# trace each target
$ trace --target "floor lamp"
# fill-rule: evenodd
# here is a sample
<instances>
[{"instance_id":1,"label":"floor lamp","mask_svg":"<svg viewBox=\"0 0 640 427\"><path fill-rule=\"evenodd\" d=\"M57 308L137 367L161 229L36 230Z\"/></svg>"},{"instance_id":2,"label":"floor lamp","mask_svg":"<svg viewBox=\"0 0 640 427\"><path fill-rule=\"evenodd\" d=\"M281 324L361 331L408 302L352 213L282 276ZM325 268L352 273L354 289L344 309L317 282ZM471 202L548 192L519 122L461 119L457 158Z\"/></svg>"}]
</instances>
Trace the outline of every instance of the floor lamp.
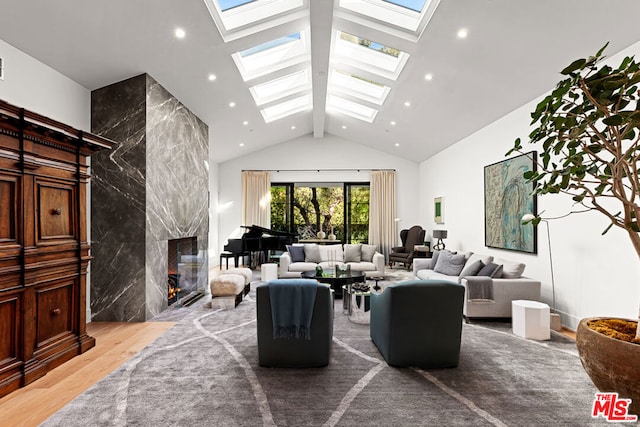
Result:
<instances>
[{"instance_id":1,"label":"floor lamp","mask_svg":"<svg viewBox=\"0 0 640 427\"><path fill-rule=\"evenodd\" d=\"M552 306L550 315L551 317L551 329L557 331L561 331L561 320L559 315L556 311L555 290L554 270L553 267L551 247L550 233L549 224L547 220L540 218L540 222L544 222L546 226L547 232L548 251L549 255L552 290ZM530 222L535 219L535 216L531 214L525 214L522 218L522 222L526 223Z\"/></svg>"}]
</instances>

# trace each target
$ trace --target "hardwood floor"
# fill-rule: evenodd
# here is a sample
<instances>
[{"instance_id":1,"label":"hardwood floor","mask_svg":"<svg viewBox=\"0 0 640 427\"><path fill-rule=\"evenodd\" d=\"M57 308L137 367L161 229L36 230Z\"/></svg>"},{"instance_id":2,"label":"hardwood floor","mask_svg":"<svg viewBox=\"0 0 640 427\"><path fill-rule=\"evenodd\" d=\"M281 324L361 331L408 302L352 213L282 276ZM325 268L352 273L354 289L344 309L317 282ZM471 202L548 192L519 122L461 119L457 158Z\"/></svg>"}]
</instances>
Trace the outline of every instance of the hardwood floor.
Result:
<instances>
[{"instance_id":1,"label":"hardwood floor","mask_svg":"<svg viewBox=\"0 0 640 427\"><path fill-rule=\"evenodd\" d=\"M0 426L37 426L92 385L110 373L175 324L174 322L147 322L141 323L107 322L92 322L87 325L87 332L96 339L96 346L85 353L56 368L34 382L0 399Z\"/></svg>"}]
</instances>

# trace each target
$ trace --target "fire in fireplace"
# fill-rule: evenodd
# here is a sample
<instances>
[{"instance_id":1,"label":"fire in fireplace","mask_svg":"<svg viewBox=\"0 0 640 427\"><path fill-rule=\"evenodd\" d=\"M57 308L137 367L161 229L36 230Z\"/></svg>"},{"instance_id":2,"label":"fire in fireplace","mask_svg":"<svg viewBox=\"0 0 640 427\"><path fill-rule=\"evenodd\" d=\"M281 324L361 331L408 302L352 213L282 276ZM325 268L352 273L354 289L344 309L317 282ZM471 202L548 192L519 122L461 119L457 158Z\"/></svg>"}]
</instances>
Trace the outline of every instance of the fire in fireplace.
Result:
<instances>
[{"instance_id":1,"label":"fire in fireplace","mask_svg":"<svg viewBox=\"0 0 640 427\"><path fill-rule=\"evenodd\" d=\"M198 262L197 237L189 237L185 238L168 240L168 288L167 292L168 306L182 300L187 296L197 291Z\"/></svg>"}]
</instances>

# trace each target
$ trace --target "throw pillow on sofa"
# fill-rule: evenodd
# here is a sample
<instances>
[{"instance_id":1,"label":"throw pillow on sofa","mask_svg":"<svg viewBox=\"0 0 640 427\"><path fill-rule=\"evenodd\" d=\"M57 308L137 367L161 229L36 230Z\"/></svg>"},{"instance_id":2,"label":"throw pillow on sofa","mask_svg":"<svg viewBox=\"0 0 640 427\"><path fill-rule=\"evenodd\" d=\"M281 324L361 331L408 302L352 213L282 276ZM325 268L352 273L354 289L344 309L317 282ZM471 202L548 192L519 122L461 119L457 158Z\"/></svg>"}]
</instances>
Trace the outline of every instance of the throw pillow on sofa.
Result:
<instances>
[{"instance_id":1,"label":"throw pillow on sofa","mask_svg":"<svg viewBox=\"0 0 640 427\"><path fill-rule=\"evenodd\" d=\"M362 258L361 255L361 244L344 244L344 263L353 262L361 262Z\"/></svg>"},{"instance_id":2,"label":"throw pillow on sofa","mask_svg":"<svg viewBox=\"0 0 640 427\"><path fill-rule=\"evenodd\" d=\"M460 272L460 277L471 276L476 276L479 272L484 266L484 265L480 259L478 259L470 264L467 262L464 267L461 273Z\"/></svg>"},{"instance_id":3,"label":"throw pillow on sofa","mask_svg":"<svg viewBox=\"0 0 640 427\"><path fill-rule=\"evenodd\" d=\"M361 247L361 261L364 262L372 262L373 258L374 255L377 250L377 245L362 244Z\"/></svg>"},{"instance_id":4,"label":"throw pillow on sofa","mask_svg":"<svg viewBox=\"0 0 640 427\"><path fill-rule=\"evenodd\" d=\"M450 276L458 276L461 272L465 264L466 260L465 256L462 254L454 254L448 251L441 251L438 257L434 270L436 272Z\"/></svg>"},{"instance_id":5,"label":"throw pillow on sofa","mask_svg":"<svg viewBox=\"0 0 640 427\"><path fill-rule=\"evenodd\" d=\"M477 276L485 276L493 278L501 278L502 276L502 265L499 265L495 263L490 263L488 264L483 266L481 270L477 273Z\"/></svg>"},{"instance_id":6,"label":"throw pillow on sofa","mask_svg":"<svg viewBox=\"0 0 640 427\"><path fill-rule=\"evenodd\" d=\"M321 259L319 247L317 244L305 244L304 248L305 258L305 262L321 263Z\"/></svg>"},{"instance_id":7,"label":"throw pillow on sofa","mask_svg":"<svg viewBox=\"0 0 640 427\"><path fill-rule=\"evenodd\" d=\"M322 262L342 262L344 257L343 252L342 245L319 245L320 256Z\"/></svg>"},{"instance_id":8,"label":"throw pillow on sofa","mask_svg":"<svg viewBox=\"0 0 640 427\"><path fill-rule=\"evenodd\" d=\"M434 251L432 255L430 264L429 264L428 268L432 270L434 269L438 259L441 251Z\"/></svg>"},{"instance_id":9,"label":"throw pillow on sofa","mask_svg":"<svg viewBox=\"0 0 640 427\"><path fill-rule=\"evenodd\" d=\"M501 277L504 278L514 279L522 277L525 267L525 263L512 262L500 259L496 259L495 262L503 267L502 269L502 273Z\"/></svg>"},{"instance_id":10,"label":"throw pillow on sofa","mask_svg":"<svg viewBox=\"0 0 640 427\"><path fill-rule=\"evenodd\" d=\"M305 257L304 246L292 245L287 245L286 248L291 257L291 262L303 262L305 261Z\"/></svg>"}]
</instances>

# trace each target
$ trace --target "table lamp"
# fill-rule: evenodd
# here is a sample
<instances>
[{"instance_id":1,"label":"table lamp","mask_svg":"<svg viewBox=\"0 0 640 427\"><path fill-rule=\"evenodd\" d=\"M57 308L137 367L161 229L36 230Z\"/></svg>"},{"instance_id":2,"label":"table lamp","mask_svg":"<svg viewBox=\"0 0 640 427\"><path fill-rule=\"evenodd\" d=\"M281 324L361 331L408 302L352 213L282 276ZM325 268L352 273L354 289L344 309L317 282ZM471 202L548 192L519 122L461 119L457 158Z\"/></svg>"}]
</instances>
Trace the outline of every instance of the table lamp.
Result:
<instances>
[{"instance_id":1,"label":"table lamp","mask_svg":"<svg viewBox=\"0 0 640 427\"><path fill-rule=\"evenodd\" d=\"M442 239L448 238L447 237L447 231L445 230L433 230L433 238L438 240L437 241L436 245L434 245L433 249L436 250L443 250L445 249L445 245Z\"/></svg>"}]
</instances>

